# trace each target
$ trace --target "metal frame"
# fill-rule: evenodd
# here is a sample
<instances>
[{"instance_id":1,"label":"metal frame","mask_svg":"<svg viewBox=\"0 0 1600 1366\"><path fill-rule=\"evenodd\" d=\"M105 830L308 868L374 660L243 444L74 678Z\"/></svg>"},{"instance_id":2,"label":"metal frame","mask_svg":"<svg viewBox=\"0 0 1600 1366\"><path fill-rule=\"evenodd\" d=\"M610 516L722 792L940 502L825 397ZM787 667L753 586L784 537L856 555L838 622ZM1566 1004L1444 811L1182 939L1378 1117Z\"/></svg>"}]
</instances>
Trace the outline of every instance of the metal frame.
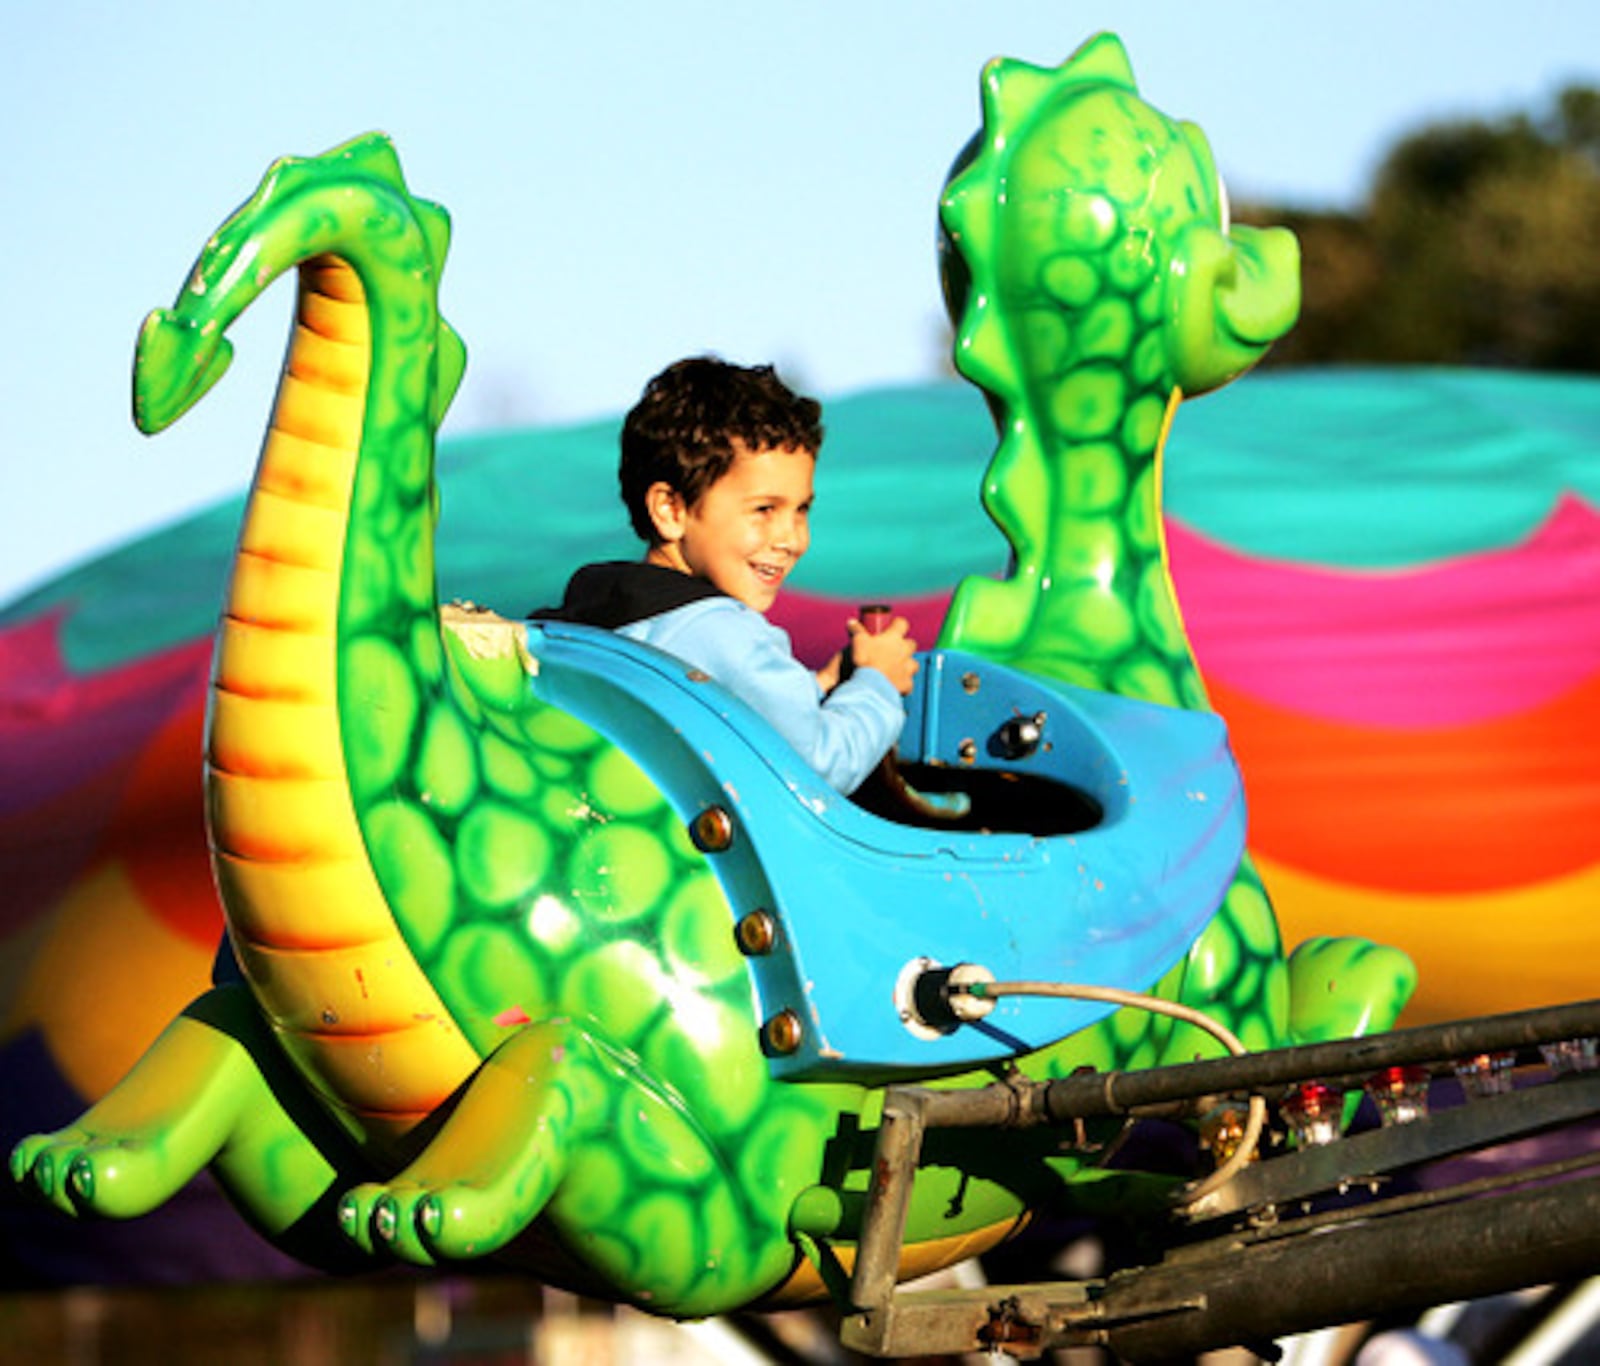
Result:
<instances>
[{"instance_id":1,"label":"metal frame","mask_svg":"<svg viewBox=\"0 0 1600 1366\"><path fill-rule=\"evenodd\" d=\"M1105 1345L1132 1362L1251 1343L1375 1313L1392 1312L1590 1274L1600 1263L1600 1155L1320 1215L1284 1219L1277 1202L1301 1199L1429 1160L1600 1114L1600 1075L1575 1076L1417 1121L1250 1165L1186 1217L1239 1225L1176 1248L1158 1263L1117 1273L1106 1280L897 1294L896 1283L906 1216L924 1135L929 1128L1067 1125L1088 1118L1166 1113L1215 1095L1275 1091L1302 1081L1354 1079L1395 1065L1447 1065L1452 1059L1600 1034L1600 1000L1133 1073L1088 1074L1039 1083L1016 1076L979 1090L939 1091L911 1085L887 1091L841 1339L847 1347L878 1357L989 1350L1024 1358L1069 1345Z\"/></svg>"}]
</instances>

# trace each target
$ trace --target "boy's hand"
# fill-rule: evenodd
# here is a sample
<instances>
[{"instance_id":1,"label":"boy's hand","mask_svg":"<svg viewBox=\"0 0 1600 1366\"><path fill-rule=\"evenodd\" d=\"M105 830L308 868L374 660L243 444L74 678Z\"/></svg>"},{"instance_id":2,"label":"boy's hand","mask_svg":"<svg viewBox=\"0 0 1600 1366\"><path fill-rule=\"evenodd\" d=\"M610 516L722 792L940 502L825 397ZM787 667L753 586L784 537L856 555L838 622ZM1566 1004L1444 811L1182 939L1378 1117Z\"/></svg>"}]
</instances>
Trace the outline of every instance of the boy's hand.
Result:
<instances>
[{"instance_id":1,"label":"boy's hand","mask_svg":"<svg viewBox=\"0 0 1600 1366\"><path fill-rule=\"evenodd\" d=\"M839 651L815 674L820 691L825 695L832 692L838 685L841 680L841 673L843 661L843 652Z\"/></svg>"},{"instance_id":2,"label":"boy's hand","mask_svg":"<svg viewBox=\"0 0 1600 1366\"><path fill-rule=\"evenodd\" d=\"M858 619L848 621L851 659L856 667L873 667L883 674L902 696L909 693L919 664L913 657L918 645L909 635L909 622L903 617L896 617L888 627L877 634L869 633Z\"/></svg>"}]
</instances>

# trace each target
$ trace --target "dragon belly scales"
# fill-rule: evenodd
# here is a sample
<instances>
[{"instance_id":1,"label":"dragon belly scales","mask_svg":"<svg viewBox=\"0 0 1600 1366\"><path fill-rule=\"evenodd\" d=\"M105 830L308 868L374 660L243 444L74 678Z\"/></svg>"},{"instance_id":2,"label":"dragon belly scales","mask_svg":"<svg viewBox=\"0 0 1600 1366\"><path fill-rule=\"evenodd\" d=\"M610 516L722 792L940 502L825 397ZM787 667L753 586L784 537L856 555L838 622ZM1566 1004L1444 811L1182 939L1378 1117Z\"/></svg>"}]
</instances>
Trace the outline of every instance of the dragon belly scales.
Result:
<instances>
[{"instance_id":1,"label":"dragon belly scales","mask_svg":"<svg viewBox=\"0 0 1600 1366\"><path fill-rule=\"evenodd\" d=\"M246 515L216 652L207 760L211 845L237 967L170 1026L125 1081L69 1129L24 1140L11 1157L14 1175L66 1211L128 1216L156 1207L206 1165L266 1236L310 1262L341 1266L499 1259L567 1284L684 1317L808 1297L851 1255L851 1210L866 1185L881 1091L855 1082L778 1081L770 1074L727 898L706 857L636 755L545 700L520 627L436 604L434 435L462 374L465 352L436 307L449 230L444 210L410 195L389 142L373 135L312 159L281 161L206 247L177 303L147 322L136 357L136 418L150 432L181 417L227 368L229 324L282 272L300 278L293 338ZM962 587L944 641L1047 676L1178 705L1204 704L1169 587L1160 535L1157 457L1171 405L1241 372L1293 319L1298 291L1292 238L1226 228L1204 139L1140 102L1119 43L1102 36L1054 72L1002 61L985 72L985 132L946 197L961 369L989 392L1005 433L985 494L1017 554L1013 578ZM1258 1046L1387 1025L1410 989L1404 961L1370 946L1316 943L1285 967L1267 900L1246 868L1214 923L1156 990L1203 1006ZM1047 1202L1070 1200L1084 1161L1046 1131L1020 1131L997 1153L984 1138L930 1145L912 1197L903 1274L932 1270L994 1243ZM1202 1036L1125 1012L1018 1061L1033 1076L1161 1061L1210 1051ZM988 1072L940 1082L981 1086Z\"/></svg>"}]
</instances>

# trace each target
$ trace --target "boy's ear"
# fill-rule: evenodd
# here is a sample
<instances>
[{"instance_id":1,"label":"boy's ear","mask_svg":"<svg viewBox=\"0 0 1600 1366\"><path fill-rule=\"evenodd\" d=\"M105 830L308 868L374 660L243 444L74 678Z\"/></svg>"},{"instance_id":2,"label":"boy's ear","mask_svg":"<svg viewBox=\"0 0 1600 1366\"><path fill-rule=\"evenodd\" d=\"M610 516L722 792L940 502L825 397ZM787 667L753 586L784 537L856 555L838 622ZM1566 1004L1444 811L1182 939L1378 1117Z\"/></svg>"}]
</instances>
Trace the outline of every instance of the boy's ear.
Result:
<instances>
[{"instance_id":1,"label":"boy's ear","mask_svg":"<svg viewBox=\"0 0 1600 1366\"><path fill-rule=\"evenodd\" d=\"M666 482L660 481L648 487L645 497L646 511L653 526L658 543L672 543L682 539L687 515L687 505L681 493Z\"/></svg>"}]
</instances>

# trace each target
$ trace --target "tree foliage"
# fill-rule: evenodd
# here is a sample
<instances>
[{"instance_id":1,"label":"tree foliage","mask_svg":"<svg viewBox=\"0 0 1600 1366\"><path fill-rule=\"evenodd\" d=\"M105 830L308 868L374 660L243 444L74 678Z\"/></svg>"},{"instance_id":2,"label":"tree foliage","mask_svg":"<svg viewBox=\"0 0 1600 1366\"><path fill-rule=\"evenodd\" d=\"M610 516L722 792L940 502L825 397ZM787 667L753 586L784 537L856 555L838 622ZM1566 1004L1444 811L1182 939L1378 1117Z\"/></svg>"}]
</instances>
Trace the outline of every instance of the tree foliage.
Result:
<instances>
[{"instance_id":1,"label":"tree foliage","mask_svg":"<svg viewBox=\"0 0 1600 1366\"><path fill-rule=\"evenodd\" d=\"M1382 162L1365 207L1351 214L1262 207L1239 215L1248 221L1285 223L1301 236L1304 296L1301 323L1272 353L1270 363L1370 362L1471 364L1600 372L1600 88L1571 87L1560 92L1542 114L1429 125L1399 140Z\"/></svg>"}]
</instances>

